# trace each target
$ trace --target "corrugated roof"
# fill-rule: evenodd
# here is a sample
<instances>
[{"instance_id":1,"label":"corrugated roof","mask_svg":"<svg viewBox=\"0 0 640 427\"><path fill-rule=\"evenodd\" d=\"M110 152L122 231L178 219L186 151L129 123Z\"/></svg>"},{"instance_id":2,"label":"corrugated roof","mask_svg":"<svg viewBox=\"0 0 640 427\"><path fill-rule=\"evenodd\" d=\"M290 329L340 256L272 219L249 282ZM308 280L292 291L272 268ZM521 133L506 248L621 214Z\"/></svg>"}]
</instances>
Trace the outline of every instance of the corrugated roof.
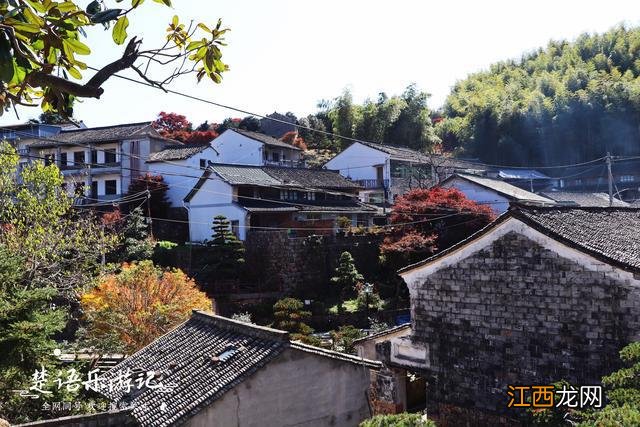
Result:
<instances>
[{"instance_id":1,"label":"corrugated roof","mask_svg":"<svg viewBox=\"0 0 640 427\"><path fill-rule=\"evenodd\" d=\"M116 367L101 377L103 381L116 380L119 373L128 369L135 370L154 371L159 375L158 382L171 389L164 392L147 388L127 393L123 390L107 391L102 392L113 402L126 402L133 405L131 414L142 427L162 427L182 424L277 357L288 348L365 366L371 368L379 368L381 363L309 346L291 341L287 332L233 320L207 313L195 311L190 319L173 330L126 359Z\"/></svg>"},{"instance_id":2,"label":"corrugated roof","mask_svg":"<svg viewBox=\"0 0 640 427\"><path fill-rule=\"evenodd\" d=\"M444 180L441 184L443 184L457 178L463 179L494 191L513 201L524 202L532 202L550 204L556 204L553 200L522 189L506 182L500 180L468 174L457 173Z\"/></svg>"},{"instance_id":3,"label":"corrugated roof","mask_svg":"<svg viewBox=\"0 0 640 427\"><path fill-rule=\"evenodd\" d=\"M499 169L497 176L503 179L542 180L548 180L552 178L536 170L530 169Z\"/></svg>"},{"instance_id":4,"label":"corrugated roof","mask_svg":"<svg viewBox=\"0 0 640 427\"><path fill-rule=\"evenodd\" d=\"M242 129L237 129L233 128L229 130L231 130L242 135L262 143L270 146L277 147L286 148L301 151L299 148L292 145L279 140L271 136L264 134L256 132L246 130Z\"/></svg>"},{"instance_id":5,"label":"corrugated roof","mask_svg":"<svg viewBox=\"0 0 640 427\"><path fill-rule=\"evenodd\" d=\"M609 206L609 195L606 193L580 192L554 191L547 192L542 192L539 194L555 201L559 204L586 207L605 207ZM614 197L613 202L613 207L627 207L631 205Z\"/></svg>"},{"instance_id":6,"label":"corrugated roof","mask_svg":"<svg viewBox=\"0 0 640 427\"><path fill-rule=\"evenodd\" d=\"M146 162L148 163L176 160L184 160L202 152L206 149L212 147L208 144L183 144L181 145L174 145L167 147L161 151L151 154Z\"/></svg>"}]
</instances>

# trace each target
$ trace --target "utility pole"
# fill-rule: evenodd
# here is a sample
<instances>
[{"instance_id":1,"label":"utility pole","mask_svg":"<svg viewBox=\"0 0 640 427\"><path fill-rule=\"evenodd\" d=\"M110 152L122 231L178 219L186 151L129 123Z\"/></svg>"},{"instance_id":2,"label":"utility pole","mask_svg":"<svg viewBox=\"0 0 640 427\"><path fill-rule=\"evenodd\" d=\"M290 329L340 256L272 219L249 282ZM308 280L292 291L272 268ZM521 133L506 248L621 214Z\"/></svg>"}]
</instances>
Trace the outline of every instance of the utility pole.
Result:
<instances>
[{"instance_id":1,"label":"utility pole","mask_svg":"<svg viewBox=\"0 0 640 427\"><path fill-rule=\"evenodd\" d=\"M613 186L612 165L611 156L609 152L607 152L606 161L608 176L608 183L609 203L609 207L613 207Z\"/></svg>"}]
</instances>

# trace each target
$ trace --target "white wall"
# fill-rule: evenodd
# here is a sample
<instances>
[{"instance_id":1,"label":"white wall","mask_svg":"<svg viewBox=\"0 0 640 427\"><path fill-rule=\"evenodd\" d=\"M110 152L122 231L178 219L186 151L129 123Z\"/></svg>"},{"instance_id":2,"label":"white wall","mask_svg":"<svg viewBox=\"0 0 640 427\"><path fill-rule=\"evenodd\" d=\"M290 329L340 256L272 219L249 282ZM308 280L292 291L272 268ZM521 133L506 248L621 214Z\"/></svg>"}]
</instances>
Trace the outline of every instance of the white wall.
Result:
<instances>
[{"instance_id":1,"label":"white wall","mask_svg":"<svg viewBox=\"0 0 640 427\"><path fill-rule=\"evenodd\" d=\"M357 427L361 421L371 416L366 394L371 384L371 375L368 367L354 363L342 361L294 349L286 349L280 356L224 394L185 423L189 427L225 427L229 426L258 427L286 426L323 427L327 426L346 427Z\"/></svg>"},{"instance_id":2,"label":"white wall","mask_svg":"<svg viewBox=\"0 0 640 427\"><path fill-rule=\"evenodd\" d=\"M202 174L202 170L200 170L200 160L203 159L207 161L215 162L217 157L216 152L211 148L207 148L200 153L184 160L173 160L169 162L154 162L146 164L149 172L155 175L162 175L164 181L169 187L167 192L167 196L171 203L172 207L182 207L184 198L194 186Z\"/></svg>"},{"instance_id":3,"label":"white wall","mask_svg":"<svg viewBox=\"0 0 640 427\"><path fill-rule=\"evenodd\" d=\"M377 179L377 170L376 165L384 165L384 179L390 180L389 155L362 144L356 142L330 160L325 165L327 169L339 171L342 176L350 178L353 180L372 180Z\"/></svg>"},{"instance_id":4,"label":"white wall","mask_svg":"<svg viewBox=\"0 0 640 427\"><path fill-rule=\"evenodd\" d=\"M255 165L263 165L263 144L252 139L239 134L231 130L227 130L211 142L212 147L219 153L216 159L216 163Z\"/></svg>"},{"instance_id":5,"label":"white wall","mask_svg":"<svg viewBox=\"0 0 640 427\"><path fill-rule=\"evenodd\" d=\"M458 177L455 177L442 185L443 188L455 188L461 191L468 198L479 203L486 204L491 207L496 214L500 214L508 210L509 206L509 200L496 192Z\"/></svg>"},{"instance_id":6,"label":"white wall","mask_svg":"<svg viewBox=\"0 0 640 427\"><path fill-rule=\"evenodd\" d=\"M190 241L195 242L201 242L205 240L210 240L213 233L211 228L213 224L213 218L218 215L223 215L230 221L239 220L239 238L245 241L248 223L247 211L238 205L234 204L233 187L222 181L217 175L213 174L209 178L203 185L192 199L188 206Z\"/></svg>"}]
</instances>

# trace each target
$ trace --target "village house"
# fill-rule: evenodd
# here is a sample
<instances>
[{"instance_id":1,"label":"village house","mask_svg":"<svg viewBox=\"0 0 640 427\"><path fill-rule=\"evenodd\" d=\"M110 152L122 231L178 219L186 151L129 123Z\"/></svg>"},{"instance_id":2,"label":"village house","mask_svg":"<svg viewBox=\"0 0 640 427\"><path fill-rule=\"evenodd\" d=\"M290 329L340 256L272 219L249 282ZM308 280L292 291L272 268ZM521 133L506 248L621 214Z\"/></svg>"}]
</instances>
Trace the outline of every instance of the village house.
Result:
<instances>
[{"instance_id":1,"label":"village house","mask_svg":"<svg viewBox=\"0 0 640 427\"><path fill-rule=\"evenodd\" d=\"M467 198L481 204L489 205L496 214L500 214L508 210L511 203L523 203L542 206L556 204L553 200L525 190L501 180L472 174L456 173L442 181L439 185L444 188L455 188L464 193Z\"/></svg>"},{"instance_id":2,"label":"village house","mask_svg":"<svg viewBox=\"0 0 640 427\"><path fill-rule=\"evenodd\" d=\"M80 196L85 202L90 202L119 199L126 193L133 178L142 175L148 171L146 161L152 153L163 150L167 145L176 144L176 141L169 140L159 135L149 122L69 130L61 128L58 133L51 134L46 137L35 137L23 139L19 143L28 158L42 159L47 164L56 164L62 172L69 194Z\"/></svg>"},{"instance_id":3,"label":"village house","mask_svg":"<svg viewBox=\"0 0 640 427\"><path fill-rule=\"evenodd\" d=\"M232 229L241 240L245 240L249 229L308 229L320 234L334 231L338 217L346 217L353 226L367 226L372 224L373 217L377 212L377 208L361 203L358 199L359 185L332 171L300 168L214 164L207 168L184 200L188 212L190 242L201 242L211 238L213 218L219 215L225 216L231 223Z\"/></svg>"},{"instance_id":4,"label":"village house","mask_svg":"<svg viewBox=\"0 0 640 427\"><path fill-rule=\"evenodd\" d=\"M620 367L618 353L626 344L640 339L640 314L637 309L640 302L640 210L631 208L521 207L513 208L476 234L428 259L400 270L399 274L408 285L411 303L411 334L394 338L376 347L389 367L406 369L426 377L428 404L443 403L497 413L508 413L506 392L508 385L548 384L563 379L576 386L598 384L601 377Z\"/></svg>"},{"instance_id":5,"label":"village house","mask_svg":"<svg viewBox=\"0 0 640 427\"><path fill-rule=\"evenodd\" d=\"M558 188L564 191L579 192L595 192L606 191L608 185L607 170L606 166L603 162L587 165L566 167L558 170L558 175L563 177L558 180ZM636 158L625 160L615 160L611 166L612 180L614 185L615 195L624 201L633 202L640 199L640 161Z\"/></svg>"},{"instance_id":6,"label":"village house","mask_svg":"<svg viewBox=\"0 0 640 427\"><path fill-rule=\"evenodd\" d=\"M200 178L203 170L210 164L216 161L218 154L214 148L208 143L204 144L183 144L167 146L165 149L151 154L146 162L149 173L156 175L162 175L164 183L168 185L167 196L172 207L183 208L183 200Z\"/></svg>"},{"instance_id":7,"label":"village house","mask_svg":"<svg viewBox=\"0 0 640 427\"><path fill-rule=\"evenodd\" d=\"M259 166L304 167L302 156L302 150L290 144L286 143L266 134L240 129L230 128L217 137L211 143L217 154L216 163L227 164L235 164Z\"/></svg>"},{"instance_id":8,"label":"village house","mask_svg":"<svg viewBox=\"0 0 640 427\"><path fill-rule=\"evenodd\" d=\"M325 164L326 169L339 171L341 175L355 181L363 187L360 197L363 202L381 205L393 203L396 197L403 194L413 188L429 188L456 171L476 171L483 168L469 162L437 155L426 154L410 148L356 141Z\"/></svg>"}]
</instances>

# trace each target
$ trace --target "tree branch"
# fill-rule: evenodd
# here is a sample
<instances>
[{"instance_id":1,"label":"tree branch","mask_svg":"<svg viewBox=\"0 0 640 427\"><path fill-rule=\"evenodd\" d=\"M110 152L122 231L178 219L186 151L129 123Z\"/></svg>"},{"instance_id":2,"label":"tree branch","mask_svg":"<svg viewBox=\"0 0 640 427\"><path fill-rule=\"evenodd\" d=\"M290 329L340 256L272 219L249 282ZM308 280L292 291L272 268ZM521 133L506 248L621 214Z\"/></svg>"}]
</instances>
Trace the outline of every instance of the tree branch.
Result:
<instances>
[{"instance_id":1,"label":"tree branch","mask_svg":"<svg viewBox=\"0 0 640 427\"><path fill-rule=\"evenodd\" d=\"M76 83L60 77L42 72L35 72L27 76L30 86L49 87L57 89L65 93L85 98L99 98L104 91L101 87L110 77L117 73L133 66L139 55L138 49L142 41L133 37L128 44L121 58L107 65L98 71L87 83L83 84Z\"/></svg>"}]
</instances>

